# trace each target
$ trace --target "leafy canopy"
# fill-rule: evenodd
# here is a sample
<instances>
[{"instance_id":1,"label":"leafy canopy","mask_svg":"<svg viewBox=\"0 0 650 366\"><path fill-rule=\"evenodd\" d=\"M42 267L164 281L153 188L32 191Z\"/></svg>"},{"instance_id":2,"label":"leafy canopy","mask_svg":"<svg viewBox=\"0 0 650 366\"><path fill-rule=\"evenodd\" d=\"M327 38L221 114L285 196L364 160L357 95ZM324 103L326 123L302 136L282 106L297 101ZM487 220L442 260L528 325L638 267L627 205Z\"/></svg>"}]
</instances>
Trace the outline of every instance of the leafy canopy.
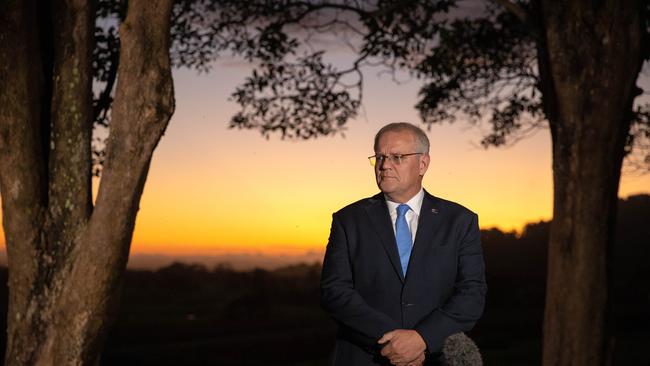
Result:
<instances>
[{"instance_id":1,"label":"leafy canopy","mask_svg":"<svg viewBox=\"0 0 650 366\"><path fill-rule=\"evenodd\" d=\"M397 0L356 1L350 0L275 0L178 0L173 9L171 58L175 67L189 67L205 73L222 54L234 55L254 65L254 70L231 95L242 108L230 121L230 128L258 129L265 137L278 133L282 138L306 139L342 132L348 120L356 116L362 100L364 67L379 67L390 73L406 72L423 82L416 105L423 122L428 125L463 120L475 124L483 123L489 127L481 142L486 147L512 143L547 125L548 118L544 109L537 63L538 39L535 25L520 19L496 2L444 0L403 1ZM94 54L95 76L97 88L95 106L96 124L107 126L110 119L111 92L116 74L119 41L116 26L124 17L124 1L100 0L98 9L97 46ZM632 126L628 138L627 153L635 148L642 153L640 164L650 166L650 104L637 103L631 112ZM326 47L317 40L328 34L328 40L351 51L355 57L350 64L342 68L325 59ZM517 5L530 14L534 14L533 4L521 0ZM645 45L649 43L650 26L646 23ZM645 47L644 60L650 59L650 47ZM646 13L650 14L650 5L646 4Z\"/></svg>"}]
</instances>

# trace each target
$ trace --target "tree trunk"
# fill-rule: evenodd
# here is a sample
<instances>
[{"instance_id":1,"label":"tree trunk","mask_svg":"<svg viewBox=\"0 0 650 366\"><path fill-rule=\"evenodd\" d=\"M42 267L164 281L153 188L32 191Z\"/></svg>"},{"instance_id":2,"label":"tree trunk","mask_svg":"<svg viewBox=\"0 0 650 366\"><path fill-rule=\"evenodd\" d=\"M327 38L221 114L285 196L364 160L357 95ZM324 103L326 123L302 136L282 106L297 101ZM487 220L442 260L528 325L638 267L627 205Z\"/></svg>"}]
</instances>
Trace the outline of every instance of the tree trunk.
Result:
<instances>
[{"instance_id":1,"label":"tree trunk","mask_svg":"<svg viewBox=\"0 0 650 366\"><path fill-rule=\"evenodd\" d=\"M165 130L174 108L172 83L169 59L169 31L172 0L147 1L130 0L126 20L120 25L121 55L118 82L104 170L95 207L90 196L92 109L91 86L92 78L91 55L93 44L94 11L87 0L53 0L50 13L37 8L36 2L11 0L2 3L0 11L0 104L0 187L2 196L4 229L8 254L10 296L9 301L6 365L93 365L98 363L104 337L117 309L119 287L126 264L137 211L153 151Z\"/></svg>"},{"instance_id":2,"label":"tree trunk","mask_svg":"<svg viewBox=\"0 0 650 366\"><path fill-rule=\"evenodd\" d=\"M543 365L607 365L612 350L608 330L608 277L609 255L612 246L618 187L626 137L629 130L635 84L641 65L640 47L641 43L640 2L632 0L605 0L601 1L542 1L541 6L546 50L540 55L540 76L547 77L544 96L550 123L553 147L554 209L548 253L548 273L544 327Z\"/></svg>"}]
</instances>

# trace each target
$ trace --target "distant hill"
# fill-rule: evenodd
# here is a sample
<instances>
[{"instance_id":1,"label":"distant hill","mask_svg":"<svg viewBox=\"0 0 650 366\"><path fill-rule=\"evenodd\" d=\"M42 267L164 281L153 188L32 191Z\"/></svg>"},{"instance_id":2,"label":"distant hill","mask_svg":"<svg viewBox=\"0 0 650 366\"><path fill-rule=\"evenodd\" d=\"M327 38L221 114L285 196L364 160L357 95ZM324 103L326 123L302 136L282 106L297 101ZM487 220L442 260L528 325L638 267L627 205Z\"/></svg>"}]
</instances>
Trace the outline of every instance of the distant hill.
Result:
<instances>
[{"instance_id":1,"label":"distant hill","mask_svg":"<svg viewBox=\"0 0 650 366\"><path fill-rule=\"evenodd\" d=\"M200 264L210 268L220 265L236 270L243 271L259 268L271 270L298 263L307 263L322 262L324 251L314 250L301 254L293 255L278 255L259 253L232 253L217 255L174 255L176 256L161 254L132 254L129 259L128 266L129 269L158 269L178 262L191 264L192 263Z\"/></svg>"},{"instance_id":2,"label":"distant hill","mask_svg":"<svg viewBox=\"0 0 650 366\"><path fill-rule=\"evenodd\" d=\"M549 236L550 222L546 221L527 224L519 237L514 233L504 233L497 229L482 230L482 243L484 248L488 274L498 277L507 277L513 274L527 280L544 280L546 272L547 243ZM615 244L613 248L613 277L629 277L635 274L640 275L648 272L650 260L650 195L637 195L619 200L615 239Z\"/></svg>"}]
</instances>

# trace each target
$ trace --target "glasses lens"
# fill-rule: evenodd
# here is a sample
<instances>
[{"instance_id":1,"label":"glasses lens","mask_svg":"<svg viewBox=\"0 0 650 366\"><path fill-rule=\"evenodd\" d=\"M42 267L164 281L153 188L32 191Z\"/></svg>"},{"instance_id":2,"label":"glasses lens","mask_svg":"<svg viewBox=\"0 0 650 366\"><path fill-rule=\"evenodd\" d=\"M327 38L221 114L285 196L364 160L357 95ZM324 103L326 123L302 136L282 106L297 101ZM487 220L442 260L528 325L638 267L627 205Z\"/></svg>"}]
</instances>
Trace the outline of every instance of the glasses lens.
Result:
<instances>
[{"instance_id":1,"label":"glasses lens","mask_svg":"<svg viewBox=\"0 0 650 366\"><path fill-rule=\"evenodd\" d=\"M374 156L372 156L368 158L371 165L371 166L375 166L376 164L376 157Z\"/></svg>"}]
</instances>

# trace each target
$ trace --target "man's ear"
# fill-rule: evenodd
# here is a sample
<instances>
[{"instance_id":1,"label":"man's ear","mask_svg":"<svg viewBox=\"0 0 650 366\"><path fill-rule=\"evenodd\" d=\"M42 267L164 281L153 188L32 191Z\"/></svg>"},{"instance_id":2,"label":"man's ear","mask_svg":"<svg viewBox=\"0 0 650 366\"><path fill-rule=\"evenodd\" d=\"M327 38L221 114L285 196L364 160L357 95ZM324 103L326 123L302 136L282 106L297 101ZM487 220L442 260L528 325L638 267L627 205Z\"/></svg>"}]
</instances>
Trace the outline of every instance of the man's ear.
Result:
<instances>
[{"instance_id":1,"label":"man's ear","mask_svg":"<svg viewBox=\"0 0 650 366\"><path fill-rule=\"evenodd\" d=\"M430 161L430 157L428 153L427 154L423 154L420 159L419 166L419 174L420 176L424 176L428 168Z\"/></svg>"}]
</instances>

